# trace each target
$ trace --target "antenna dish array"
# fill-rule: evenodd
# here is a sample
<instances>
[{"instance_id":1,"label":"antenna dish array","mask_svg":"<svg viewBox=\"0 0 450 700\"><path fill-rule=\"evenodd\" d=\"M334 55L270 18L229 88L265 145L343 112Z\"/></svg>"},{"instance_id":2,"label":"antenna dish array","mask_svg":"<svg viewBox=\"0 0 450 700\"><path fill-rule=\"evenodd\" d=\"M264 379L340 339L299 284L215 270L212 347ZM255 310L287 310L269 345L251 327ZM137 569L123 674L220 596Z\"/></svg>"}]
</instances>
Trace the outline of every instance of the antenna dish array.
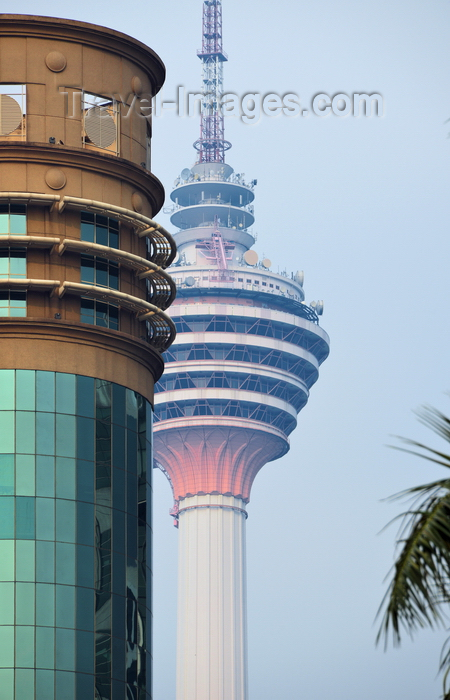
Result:
<instances>
[{"instance_id":1,"label":"antenna dish array","mask_svg":"<svg viewBox=\"0 0 450 700\"><path fill-rule=\"evenodd\" d=\"M323 314L324 307L324 303L323 300L319 300L321 301L314 301L310 302L310 306L319 316Z\"/></svg>"},{"instance_id":2,"label":"antenna dish array","mask_svg":"<svg viewBox=\"0 0 450 700\"><path fill-rule=\"evenodd\" d=\"M297 271L294 276L294 281L298 283L301 286L303 286L304 280L304 272L302 271Z\"/></svg>"},{"instance_id":3,"label":"antenna dish array","mask_svg":"<svg viewBox=\"0 0 450 700\"><path fill-rule=\"evenodd\" d=\"M244 253L243 258L246 264L250 266L255 266L258 262L258 254L253 250L248 250Z\"/></svg>"},{"instance_id":4,"label":"antenna dish array","mask_svg":"<svg viewBox=\"0 0 450 700\"><path fill-rule=\"evenodd\" d=\"M189 178L191 174L191 170L188 168L184 168L186 169L183 169L180 175L181 179L185 181L187 181Z\"/></svg>"},{"instance_id":5,"label":"antenna dish array","mask_svg":"<svg viewBox=\"0 0 450 700\"><path fill-rule=\"evenodd\" d=\"M269 269L270 269L271 265L272 265L272 261L270 259L266 258L264 258L261 263L264 268Z\"/></svg>"}]
</instances>

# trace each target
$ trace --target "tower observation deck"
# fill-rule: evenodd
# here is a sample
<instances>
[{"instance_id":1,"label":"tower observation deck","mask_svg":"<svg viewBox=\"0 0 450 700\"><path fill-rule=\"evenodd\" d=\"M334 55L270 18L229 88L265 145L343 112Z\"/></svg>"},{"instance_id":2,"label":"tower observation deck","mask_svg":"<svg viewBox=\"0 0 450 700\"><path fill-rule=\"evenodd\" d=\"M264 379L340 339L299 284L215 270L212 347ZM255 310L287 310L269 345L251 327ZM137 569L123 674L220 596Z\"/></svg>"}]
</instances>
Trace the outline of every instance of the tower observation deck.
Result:
<instances>
[{"instance_id":1,"label":"tower observation deck","mask_svg":"<svg viewBox=\"0 0 450 700\"><path fill-rule=\"evenodd\" d=\"M212 137L202 125L202 139L194 144L199 154L197 164L183 170L172 191L171 222L179 230L174 234L179 255L171 270L178 292L169 312L178 332L175 340L165 355L165 373L155 388L154 455L158 466L166 473L172 485L175 505L171 512L179 529L179 570L177 700L243 700L247 699L245 569L245 531L246 507L255 475L266 463L278 459L289 450L289 435L297 425L297 414L306 405L312 385L317 381L319 368L329 353L329 338L319 325L322 303L306 305L302 272L289 275L273 273L269 259L258 260L252 231L256 180L248 182L224 161L220 137L209 150ZM211 26L211 8L220 9L220 0L205 0L203 11ZM216 49L216 56L223 56L221 44ZM216 113L208 116L220 121Z\"/></svg>"}]
</instances>

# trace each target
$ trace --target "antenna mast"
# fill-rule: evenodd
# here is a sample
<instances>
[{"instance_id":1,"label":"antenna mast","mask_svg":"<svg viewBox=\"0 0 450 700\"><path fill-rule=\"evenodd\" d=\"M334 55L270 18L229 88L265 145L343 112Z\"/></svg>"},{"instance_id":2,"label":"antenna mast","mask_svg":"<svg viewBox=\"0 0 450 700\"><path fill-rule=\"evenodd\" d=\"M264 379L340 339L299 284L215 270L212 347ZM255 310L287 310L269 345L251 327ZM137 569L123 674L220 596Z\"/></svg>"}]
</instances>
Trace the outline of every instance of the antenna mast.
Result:
<instances>
[{"instance_id":1,"label":"antenna mast","mask_svg":"<svg viewBox=\"0 0 450 700\"><path fill-rule=\"evenodd\" d=\"M224 139L224 119L221 109L221 100L223 93L223 64L228 58L222 47L222 11L221 0L204 0L203 9L202 38L202 49L196 52L203 64L202 77L202 92L200 138L193 144L199 154L198 163L225 162L225 151L231 149L231 143Z\"/></svg>"}]
</instances>

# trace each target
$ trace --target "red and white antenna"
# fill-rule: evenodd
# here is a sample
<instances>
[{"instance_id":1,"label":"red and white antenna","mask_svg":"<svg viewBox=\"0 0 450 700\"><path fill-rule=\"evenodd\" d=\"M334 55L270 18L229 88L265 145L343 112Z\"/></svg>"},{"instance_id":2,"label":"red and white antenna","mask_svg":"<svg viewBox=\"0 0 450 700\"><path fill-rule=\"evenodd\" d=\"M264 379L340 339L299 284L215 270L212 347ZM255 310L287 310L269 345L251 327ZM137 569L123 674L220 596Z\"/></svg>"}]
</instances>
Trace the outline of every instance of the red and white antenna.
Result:
<instances>
[{"instance_id":1,"label":"red and white antenna","mask_svg":"<svg viewBox=\"0 0 450 700\"><path fill-rule=\"evenodd\" d=\"M193 144L199 154L198 163L225 162L225 151L231 149L231 143L224 139L224 119L221 109L221 101L223 93L223 64L228 58L222 47L222 11L221 0L204 0L203 9L202 49L196 52L203 64L202 79L202 93L200 138Z\"/></svg>"}]
</instances>

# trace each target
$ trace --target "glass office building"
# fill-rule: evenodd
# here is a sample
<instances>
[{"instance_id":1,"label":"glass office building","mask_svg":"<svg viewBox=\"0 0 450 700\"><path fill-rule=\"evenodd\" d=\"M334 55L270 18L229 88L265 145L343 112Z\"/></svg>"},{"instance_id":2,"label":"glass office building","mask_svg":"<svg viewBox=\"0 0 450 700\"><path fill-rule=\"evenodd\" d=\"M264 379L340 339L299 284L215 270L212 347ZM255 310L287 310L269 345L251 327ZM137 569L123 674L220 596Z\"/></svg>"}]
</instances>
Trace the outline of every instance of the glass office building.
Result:
<instances>
[{"instance_id":1,"label":"glass office building","mask_svg":"<svg viewBox=\"0 0 450 700\"><path fill-rule=\"evenodd\" d=\"M156 94L164 80L164 66L151 49L119 32L76 21L0 14L0 53L10 58L0 64L0 482L0 700L150 700L151 694L151 482L153 390L163 370L162 354L174 339L175 327L165 312L175 295L175 285L164 270L176 256L172 237L152 219L163 203L163 188L149 170L151 125L147 116L137 110L129 119L130 104ZM114 96L124 96L123 114Z\"/></svg>"},{"instance_id":2,"label":"glass office building","mask_svg":"<svg viewBox=\"0 0 450 700\"><path fill-rule=\"evenodd\" d=\"M136 690L144 689L147 657L146 631L150 593L147 589L146 544L150 536L146 505L150 500L150 466L151 406L140 394L113 383L89 377L43 371L0 370L0 422L0 581L0 698L33 698L35 686L37 697L53 700L85 698L104 697L118 698L137 697Z\"/></svg>"}]
</instances>

